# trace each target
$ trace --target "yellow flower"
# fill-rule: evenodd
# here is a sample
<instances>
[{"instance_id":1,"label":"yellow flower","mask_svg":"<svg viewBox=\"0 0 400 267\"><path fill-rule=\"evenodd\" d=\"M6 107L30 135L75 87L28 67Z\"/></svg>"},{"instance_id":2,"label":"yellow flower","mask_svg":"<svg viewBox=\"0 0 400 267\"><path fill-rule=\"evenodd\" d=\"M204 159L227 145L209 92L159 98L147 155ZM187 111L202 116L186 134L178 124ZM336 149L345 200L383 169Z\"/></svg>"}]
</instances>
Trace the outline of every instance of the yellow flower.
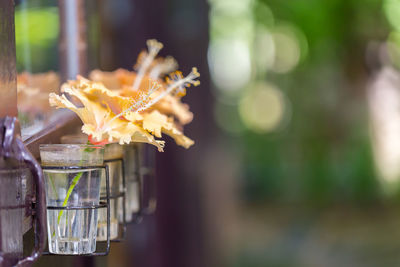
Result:
<instances>
[{"instance_id":1,"label":"yellow flower","mask_svg":"<svg viewBox=\"0 0 400 267\"><path fill-rule=\"evenodd\" d=\"M143 94L135 99L121 96L114 92L109 90L103 86L87 86L83 87L82 91L89 100L99 103L104 103L108 108L109 106L114 114L121 114L125 110L123 117L127 120L137 125L139 125L144 129L150 132L157 137L161 137L161 133L167 134L175 140L177 144L187 148L188 148L195 143L183 134L176 126L173 122L173 117L169 118L156 110L148 111L145 105L149 105L150 97L159 87L154 81L153 85ZM135 101L136 105L134 109L128 110L132 105L132 101ZM79 79L84 83L90 83L90 81ZM140 113L136 111L143 109L145 111Z\"/></svg>"},{"instance_id":2,"label":"yellow flower","mask_svg":"<svg viewBox=\"0 0 400 267\"><path fill-rule=\"evenodd\" d=\"M97 70L92 71L89 76L92 81L103 83L108 88L114 91L120 96L135 97L141 91L147 90L150 76L145 75L140 85L139 90L132 90L131 86L137 75L133 72L121 69L111 72L104 72ZM171 94L166 94L162 99L153 105L152 109L157 109L163 114L175 116L181 125L189 124L193 118L193 113L189 109L189 105L181 102L181 97ZM160 80L156 80L162 87L159 91L165 90L168 85ZM153 97L161 93L157 91L153 95Z\"/></svg>"},{"instance_id":3,"label":"yellow flower","mask_svg":"<svg viewBox=\"0 0 400 267\"><path fill-rule=\"evenodd\" d=\"M152 39L147 41L148 51L142 51L139 56L135 68L137 72L127 71L129 70L119 69L113 72L104 72L97 70L92 71L89 76L91 80L103 83L109 89L117 91L122 96L135 97L136 91L141 91L146 90L149 80L156 80L165 89L169 85L161 80L162 76L176 69L178 65L175 59L169 55L166 58L156 57L163 45L157 41ZM181 83L175 91L170 94L166 94L156 103L154 103L152 109L156 109L164 114L173 116L178 120L181 125L189 124L193 118L193 114L191 113L187 104L182 103L180 96L186 91ZM181 72L174 72L167 80L171 83L183 78ZM152 95L154 97L161 93L162 89Z\"/></svg>"},{"instance_id":4,"label":"yellow flower","mask_svg":"<svg viewBox=\"0 0 400 267\"><path fill-rule=\"evenodd\" d=\"M193 118L193 114L189 110L189 106L181 102L181 97L186 94L186 88L192 85L197 86L201 83L197 79L200 75L197 70L197 68L192 68L192 72L191 72L185 77L183 77L182 73L178 71L171 74L167 80L167 85L164 85L164 89L162 92L161 90L157 92L158 94L150 103L154 108L167 115L172 115L176 117L182 125L184 125L191 122Z\"/></svg>"},{"instance_id":5,"label":"yellow flower","mask_svg":"<svg viewBox=\"0 0 400 267\"><path fill-rule=\"evenodd\" d=\"M168 135L174 139L177 144L186 148L186 149L193 145L194 141L187 137L180 131L176 127L173 122L173 118L169 118L165 115L162 114L156 110L152 111L153 112L143 114L143 128L147 130L153 134L157 137L161 137L161 132Z\"/></svg>"},{"instance_id":6,"label":"yellow flower","mask_svg":"<svg viewBox=\"0 0 400 267\"><path fill-rule=\"evenodd\" d=\"M161 132L174 138L177 144L187 148L195 143L183 134L174 123L174 116L182 126L192 121L193 115L189 110L189 106L181 101L182 96L186 95L186 88L192 85L196 86L200 84L197 79L200 75L195 67L185 78L180 71L173 72L167 77L165 82L160 79L161 76L177 68L177 63L172 57L160 58L155 58L163 45L155 40L147 40L148 51L143 51L139 56L135 68L138 72L133 72L122 69L119 69L113 72L103 72L98 70L92 71L89 77L94 81L104 83L105 87L112 89L112 92L99 86L83 89L86 96L92 100L107 104L115 114L119 113L131 105L129 101L131 98L135 100L147 96L145 100L141 102L140 107L136 107L134 111L124 113L124 118L136 124L140 125L145 129L152 133L157 137L161 137ZM155 80L160 86L156 88L149 86ZM155 90L148 90L152 88Z\"/></svg>"},{"instance_id":7,"label":"yellow flower","mask_svg":"<svg viewBox=\"0 0 400 267\"><path fill-rule=\"evenodd\" d=\"M181 125L185 125L189 123L193 120L193 114L189 109L189 105L181 102L180 100L181 99L171 95L166 95L163 99L155 104L154 104L153 108L156 109L162 113L167 115L171 115L177 118L177 119Z\"/></svg>"},{"instance_id":8,"label":"yellow flower","mask_svg":"<svg viewBox=\"0 0 400 267\"><path fill-rule=\"evenodd\" d=\"M127 97L122 96L115 91L112 91L107 88L101 83L91 81L78 75L77 80L68 82L67 87L72 87L79 88L85 95L90 101L96 102L101 104L111 109L114 114L121 114L121 116L126 117L128 114L133 113L147 105L151 98L149 97L161 86L156 82L149 82L146 90L137 91L134 95Z\"/></svg>"},{"instance_id":9,"label":"yellow flower","mask_svg":"<svg viewBox=\"0 0 400 267\"><path fill-rule=\"evenodd\" d=\"M59 108L66 108L71 110L79 116L83 123L82 132L88 134L90 138L96 142L100 142L106 139L109 143L116 142L123 144L133 142L143 142L155 145L159 151L163 151L164 141L155 140L153 136L137 124L127 120L123 117L126 112L129 112L140 106L139 102L143 99L138 99L137 101L131 100L131 106L117 114L113 112L110 106L114 108L120 108L120 105L124 104L125 98L118 102L112 103L105 100L108 98L102 98L100 94L97 102L93 101L84 91L94 87L98 91L106 93L111 92L99 83L94 83L82 78L78 78L78 80L67 83L62 86L62 91L78 99L84 107L78 107L74 104L63 94L60 96L53 93L49 94L49 99L50 105Z\"/></svg>"}]
</instances>

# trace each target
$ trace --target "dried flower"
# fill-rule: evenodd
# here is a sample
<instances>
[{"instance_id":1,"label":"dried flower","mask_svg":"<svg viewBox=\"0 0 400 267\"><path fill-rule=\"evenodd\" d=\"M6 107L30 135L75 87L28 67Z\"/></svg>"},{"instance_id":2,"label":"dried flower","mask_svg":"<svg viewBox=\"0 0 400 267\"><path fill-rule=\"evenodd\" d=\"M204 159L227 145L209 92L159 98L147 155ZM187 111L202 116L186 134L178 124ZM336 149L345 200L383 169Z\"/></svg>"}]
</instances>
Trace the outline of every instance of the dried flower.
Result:
<instances>
[{"instance_id":1,"label":"dried flower","mask_svg":"<svg viewBox=\"0 0 400 267\"><path fill-rule=\"evenodd\" d=\"M198 86L200 83L200 81L196 80L200 75L197 70L197 68L192 68L192 72L191 72L185 77L183 77L181 72L176 72L170 76L172 78L167 80L168 85L163 92L161 92L155 97L146 105L141 109L137 110L140 111L145 110L158 102L166 96L171 94L175 96L178 95L183 97L186 93L186 87L190 87L191 85Z\"/></svg>"},{"instance_id":2,"label":"dried flower","mask_svg":"<svg viewBox=\"0 0 400 267\"><path fill-rule=\"evenodd\" d=\"M151 111L147 111L146 108L150 103L149 99L152 95L161 86L154 82L153 82L146 92L136 91L136 95L135 98L123 97L114 92L109 90L103 86L87 86L82 89L82 91L89 100L98 103L103 103L112 110L113 114L120 114L113 118L121 117L139 126L148 131L157 137L161 137L161 132L170 136L180 145L188 148L195 143L182 133L173 122L173 118L162 114L156 110ZM139 110L146 110L147 112L138 113ZM85 83L91 83L87 80L84 80Z\"/></svg>"},{"instance_id":3,"label":"dried flower","mask_svg":"<svg viewBox=\"0 0 400 267\"><path fill-rule=\"evenodd\" d=\"M114 91L121 96L134 97L138 92L148 89L148 81L152 79L145 75L141 82L140 89L136 91L131 90L131 85L137 76L135 72L128 71L123 69L119 69L112 72L103 72L99 70L95 70L90 73L89 78L94 81L102 83L108 88ZM190 111L188 105L182 102L180 97L174 96L173 94L166 95L151 108L156 109L163 114L174 116L178 120L180 124L184 125L189 123L193 120L193 115ZM168 86L161 79L156 81L163 86L160 91Z\"/></svg>"},{"instance_id":4,"label":"dried flower","mask_svg":"<svg viewBox=\"0 0 400 267\"><path fill-rule=\"evenodd\" d=\"M161 132L173 138L178 145L188 148L194 144L194 141L184 135L177 127L173 122L173 118L169 118L165 115L162 114L156 110L149 113L145 113L143 116L143 128L147 130L153 134L157 137L161 137Z\"/></svg>"},{"instance_id":5,"label":"dried flower","mask_svg":"<svg viewBox=\"0 0 400 267\"><path fill-rule=\"evenodd\" d=\"M82 132L87 134L95 142L101 142L106 140L110 143L117 142L121 144L133 142L144 142L157 146L159 151L163 151L164 141L155 140L154 137L140 126L130 121L126 120L124 116L133 111L142 105L140 101L144 102L146 97L138 99L128 99L122 98L116 102L107 101L105 95L112 93L101 84L92 82L81 77L78 77L78 80L65 83L62 87L62 91L78 99L84 107L78 107L74 104L63 94L60 96L53 93L49 94L49 99L50 105L59 108L68 108L77 114L83 122ZM92 89L97 92L103 92L103 94L97 94L97 99L101 102L94 101L93 94L91 99L85 91ZM112 108L122 110L118 113L114 113ZM126 105L129 101L130 106Z\"/></svg>"},{"instance_id":6,"label":"dried flower","mask_svg":"<svg viewBox=\"0 0 400 267\"><path fill-rule=\"evenodd\" d=\"M160 77L178 68L177 63L172 57L160 58L162 57L155 58L163 45L155 40L147 40L148 51L142 51L135 66L137 73L121 69L111 72L102 72L97 70L92 72L89 77L95 81L100 82L113 91L103 90L99 87L83 90L89 99L103 103L104 101L116 115L123 110L128 110L123 114L123 118L136 124L147 130L157 137L161 137L162 132L174 138L177 144L187 148L195 143L184 135L178 128L192 121L193 115L189 110L189 105L182 103L181 99L186 93L186 89L192 85L197 86L201 83L197 79L200 75L195 67L185 78L181 71L175 71L169 74L164 81ZM130 106L129 97L136 101L142 98L141 104L135 106L134 111L126 108ZM174 122L175 117L181 126L176 125ZM147 85L157 83L157 88ZM152 88L155 90L148 90Z\"/></svg>"}]
</instances>

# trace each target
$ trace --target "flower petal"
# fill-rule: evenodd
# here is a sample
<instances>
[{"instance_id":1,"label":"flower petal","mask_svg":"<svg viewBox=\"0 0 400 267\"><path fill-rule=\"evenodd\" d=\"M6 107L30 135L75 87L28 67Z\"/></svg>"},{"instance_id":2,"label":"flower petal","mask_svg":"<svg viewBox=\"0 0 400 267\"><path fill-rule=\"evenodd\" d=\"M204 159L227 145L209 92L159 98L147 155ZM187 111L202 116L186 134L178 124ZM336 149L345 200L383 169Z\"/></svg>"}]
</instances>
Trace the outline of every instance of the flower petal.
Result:
<instances>
[{"instance_id":1,"label":"flower petal","mask_svg":"<svg viewBox=\"0 0 400 267\"><path fill-rule=\"evenodd\" d=\"M116 142L123 144L133 142L143 142L155 145L159 151L163 151L164 141L155 140L154 137L141 127L121 117L116 116L109 107L113 104L108 104L114 96L106 88L96 85L95 94L89 96L97 95L90 100L84 90L91 91L90 86L94 86L88 80L82 79L78 80L63 85L62 90L70 95L75 97L82 103L83 107L78 107L66 98L64 94L60 96L52 93L49 99L51 105L60 108L68 108L77 114L81 119L83 123L82 132L92 137L95 142L101 142L107 139L109 143ZM101 99L107 103L102 104L93 100L99 100ZM118 99L122 98L118 96Z\"/></svg>"},{"instance_id":2,"label":"flower petal","mask_svg":"<svg viewBox=\"0 0 400 267\"><path fill-rule=\"evenodd\" d=\"M173 122L173 118L168 118L167 116L162 114L156 110L155 110L150 113L143 114L143 128L151 132L157 137L161 137L161 133L166 134L173 138L178 145L188 148L194 144L194 141L187 137L180 131L176 128Z\"/></svg>"}]
</instances>

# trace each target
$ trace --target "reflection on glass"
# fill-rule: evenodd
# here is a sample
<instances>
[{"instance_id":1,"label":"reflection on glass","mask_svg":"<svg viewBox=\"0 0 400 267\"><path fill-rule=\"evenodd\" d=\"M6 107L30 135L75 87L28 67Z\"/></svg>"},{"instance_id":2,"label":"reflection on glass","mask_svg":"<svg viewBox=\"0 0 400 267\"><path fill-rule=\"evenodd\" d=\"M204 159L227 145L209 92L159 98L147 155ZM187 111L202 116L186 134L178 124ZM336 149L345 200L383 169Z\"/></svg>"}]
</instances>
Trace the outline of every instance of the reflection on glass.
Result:
<instances>
[{"instance_id":1,"label":"reflection on glass","mask_svg":"<svg viewBox=\"0 0 400 267\"><path fill-rule=\"evenodd\" d=\"M59 70L58 57L58 46L59 24L58 6L56 1L36 0L23 0L17 1L15 9L15 27L17 66L18 75L17 79L18 99L18 116L21 124L22 136L25 139L41 130L49 121L52 114L48 102L48 93L58 91L60 83L59 75L55 71Z\"/></svg>"},{"instance_id":2,"label":"reflection on glass","mask_svg":"<svg viewBox=\"0 0 400 267\"><path fill-rule=\"evenodd\" d=\"M18 102L19 120L22 126L22 134L24 139L34 134L43 128L45 123L49 121L49 116L52 111L49 104L48 97L49 93L57 91L60 85L59 75L54 72L50 72L38 74L31 74L26 72L17 75L17 92Z\"/></svg>"}]
</instances>

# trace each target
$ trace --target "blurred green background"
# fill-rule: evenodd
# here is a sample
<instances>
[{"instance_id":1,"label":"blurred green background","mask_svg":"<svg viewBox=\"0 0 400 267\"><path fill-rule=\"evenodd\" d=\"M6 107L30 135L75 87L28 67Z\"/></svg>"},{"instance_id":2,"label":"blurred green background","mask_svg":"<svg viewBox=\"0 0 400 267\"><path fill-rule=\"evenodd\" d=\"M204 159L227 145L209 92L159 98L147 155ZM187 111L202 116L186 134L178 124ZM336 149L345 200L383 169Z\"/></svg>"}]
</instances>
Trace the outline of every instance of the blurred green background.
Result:
<instances>
[{"instance_id":1,"label":"blurred green background","mask_svg":"<svg viewBox=\"0 0 400 267\"><path fill-rule=\"evenodd\" d=\"M50 70L59 71L58 60L58 47L59 27L58 6L56 1L42 0L18 0L15 10L15 30L16 40L17 62L17 68L18 72L29 71L27 72L38 73L45 72Z\"/></svg>"},{"instance_id":2,"label":"blurred green background","mask_svg":"<svg viewBox=\"0 0 400 267\"><path fill-rule=\"evenodd\" d=\"M237 221L227 235L237 242L228 252L231 266L397 266L399 246L399 171L398 138L400 86L396 67L399 63L400 1L359 0L301 0L291 1L269 0L210 0L210 43L208 59L215 98L214 114L217 124L227 137L240 162L237 191L240 196L240 208L234 208L233 216Z\"/></svg>"},{"instance_id":3,"label":"blurred green background","mask_svg":"<svg viewBox=\"0 0 400 267\"><path fill-rule=\"evenodd\" d=\"M229 134L233 141L243 142L243 172L244 194L249 201L264 201L268 200L306 202L322 205L334 202L350 201L356 203L375 201L382 196L375 170L369 133L368 110L365 91L368 75L368 70L365 61L368 43L377 40L384 41L390 31L381 1L342 1L338 0L322 1L258 1L212 0L210 16L211 40L209 54L209 62L217 99L215 114L219 126ZM399 5L400 1L386 1L389 5L394 3Z\"/></svg>"}]
</instances>

